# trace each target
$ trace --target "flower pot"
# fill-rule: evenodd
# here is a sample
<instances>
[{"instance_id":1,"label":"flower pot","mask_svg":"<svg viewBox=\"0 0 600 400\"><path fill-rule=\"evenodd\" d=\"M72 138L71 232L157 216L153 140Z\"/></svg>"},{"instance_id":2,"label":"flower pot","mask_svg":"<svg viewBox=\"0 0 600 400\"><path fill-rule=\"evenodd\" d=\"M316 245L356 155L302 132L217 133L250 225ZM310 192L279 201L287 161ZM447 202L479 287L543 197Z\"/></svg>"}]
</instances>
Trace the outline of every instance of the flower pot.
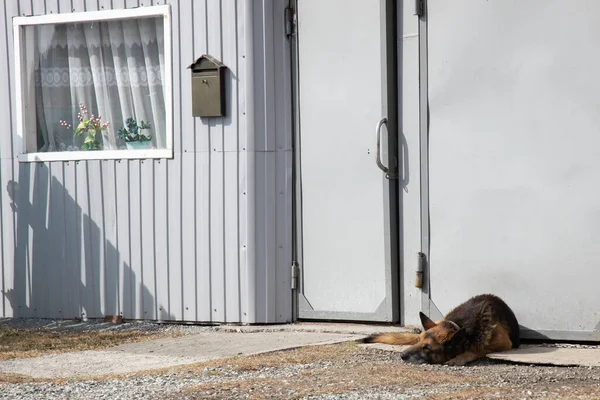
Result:
<instances>
[{"instance_id":1,"label":"flower pot","mask_svg":"<svg viewBox=\"0 0 600 400\"><path fill-rule=\"evenodd\" d=\"M152 141L141 141L143 142L137 141L133 141L135 142L126 142L126 146L128 150L142 150L151 149L153 148Z\"/></svg>"}]
</instances>

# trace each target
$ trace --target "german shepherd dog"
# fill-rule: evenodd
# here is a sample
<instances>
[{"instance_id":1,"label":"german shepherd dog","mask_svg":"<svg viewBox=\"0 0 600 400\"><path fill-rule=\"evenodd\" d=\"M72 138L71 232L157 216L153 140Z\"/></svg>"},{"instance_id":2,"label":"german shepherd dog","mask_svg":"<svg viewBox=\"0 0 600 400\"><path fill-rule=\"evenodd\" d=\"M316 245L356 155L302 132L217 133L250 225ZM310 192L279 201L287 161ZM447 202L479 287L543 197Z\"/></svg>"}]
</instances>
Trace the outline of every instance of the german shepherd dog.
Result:
<instances>
[{"instance_id":1,"label":"german shepherd dog","mask_svg":"<svg viewBox=\"0 0 600 400\"><path fill-rule=\"evenodd\" d=\"M485 294L473 297L452 310L439 322L434 322L421 312L420 319L425 330L421 333L386 333L373 335L365 339L365 343L382 343L398 345L413 345L401 354L403 361L415 363L444 364L456 366L462 366L484 356L489 353L503 351L519 347L520 343L518 322L513 312L504 301L495 295Z\"/></svg>"}]
</instances>

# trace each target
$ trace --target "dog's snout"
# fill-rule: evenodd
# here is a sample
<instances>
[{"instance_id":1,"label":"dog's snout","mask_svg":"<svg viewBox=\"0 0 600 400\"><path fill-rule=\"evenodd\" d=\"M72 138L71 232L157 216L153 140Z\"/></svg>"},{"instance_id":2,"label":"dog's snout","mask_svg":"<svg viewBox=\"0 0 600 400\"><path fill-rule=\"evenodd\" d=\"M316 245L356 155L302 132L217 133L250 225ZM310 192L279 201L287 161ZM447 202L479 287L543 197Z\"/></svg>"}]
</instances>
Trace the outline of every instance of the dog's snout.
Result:
<instances>
[{"instance_id":1,"label":"dog's snout","mask_svg":"<svg viewBox=\"0 0 600 400\"><path fill-rule=\"evenodd\" d=\"M400 358L405 362L410 363L420 364L423 363L430 362L423 354L419 352L409 351L405 351L400 354Z\"/></svg>"}]
</instances>

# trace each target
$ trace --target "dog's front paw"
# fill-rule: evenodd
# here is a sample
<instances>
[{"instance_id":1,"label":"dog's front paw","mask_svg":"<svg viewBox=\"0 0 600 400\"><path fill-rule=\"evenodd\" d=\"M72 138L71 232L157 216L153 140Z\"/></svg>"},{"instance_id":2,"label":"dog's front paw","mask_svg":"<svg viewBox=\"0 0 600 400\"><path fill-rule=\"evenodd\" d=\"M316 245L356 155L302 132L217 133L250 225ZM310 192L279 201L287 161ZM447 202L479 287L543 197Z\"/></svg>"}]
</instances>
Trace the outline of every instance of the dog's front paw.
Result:
<instances>
[{"instance_id":1,"label":"dog's front paw","mask_svg":"<svg viewBox=\"0 0 600 400\"><path fill-rule=\"evenodd\" d=\"M467 362L468 361L457 357L446 362L446 365L451 366L462 366L466 365Z\"/></svg>"}]
</instances>

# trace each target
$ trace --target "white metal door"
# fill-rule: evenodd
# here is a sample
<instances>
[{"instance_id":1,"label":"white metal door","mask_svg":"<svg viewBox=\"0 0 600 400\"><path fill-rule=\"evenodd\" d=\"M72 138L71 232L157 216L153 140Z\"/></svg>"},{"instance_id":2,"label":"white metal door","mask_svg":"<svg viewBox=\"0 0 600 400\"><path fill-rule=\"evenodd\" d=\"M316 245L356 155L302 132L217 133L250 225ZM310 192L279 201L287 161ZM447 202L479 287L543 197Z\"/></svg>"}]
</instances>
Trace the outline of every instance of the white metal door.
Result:
<instances>
[{"instance_id":1,"label":"white metal door","mask_svg":"<svg viewBox=\"0 0 600 400\"><path fill-rule=\"evenodd\" d=\"M397 319L397 308L394 301L397 284L395 271L394 216L389 214L396 184L376 165L376 124L386 116L391 123L389 93L385 88L391 84L394 91L394 77L387 72L394 67L387 48L390 25L388 18L393 2L380 0L297 0L298 41L299 147L299 177L301 185L301 244L299 318L393 321ZM396 139L387 137L393 123L381 128L383 165L395 157L386 150Z\"/></svg>"},{"instance_id":2,"label":"white metal door","mask_svg":"<svg viewBox=\"0 0 600 400\"><path fill-rule=\"evenodd\" d=\"M505 298L526 330L523 336L562 339L600 340L600 292L597 287L600 279L600 188L597 184L600 167L600 54L597 50L600 36L600 3L593 0L573 2L562 0L509 1L505 0L428 0L427 24L429 107L429 177L431 298L443 314L473 294L492 292Z\"/></svg>"}]
</instances>

